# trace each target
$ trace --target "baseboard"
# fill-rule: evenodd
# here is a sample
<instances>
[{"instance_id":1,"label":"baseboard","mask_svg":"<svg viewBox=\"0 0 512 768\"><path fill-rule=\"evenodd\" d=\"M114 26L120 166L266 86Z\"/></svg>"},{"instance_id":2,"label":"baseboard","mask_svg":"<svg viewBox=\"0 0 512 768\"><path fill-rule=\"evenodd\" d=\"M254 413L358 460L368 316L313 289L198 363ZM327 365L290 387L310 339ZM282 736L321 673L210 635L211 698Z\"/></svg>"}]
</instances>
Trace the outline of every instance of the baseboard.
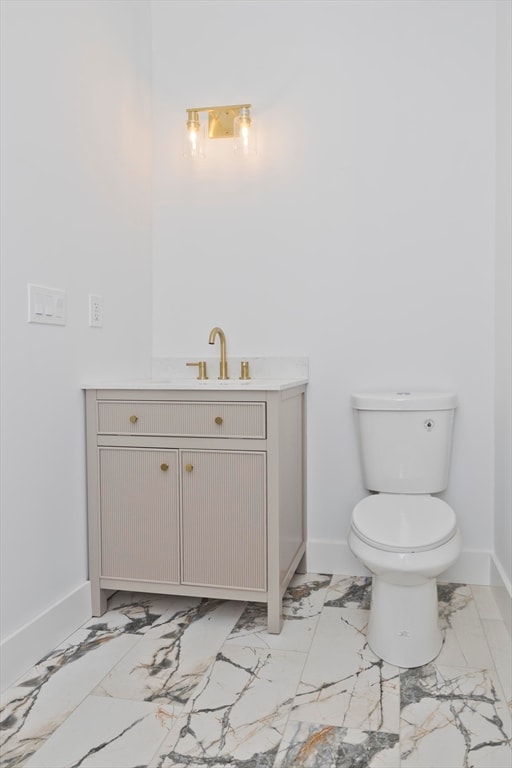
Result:
<instances>
[{"instance_id":1,"label":"baseboard","mask_svg":"<svg viewBox=\"0 0 512 768\"><path fill-rule=\"evenodd\" d=\"M354 576L367 576L371 574L362 563L354 557L349 548L346 541L339 540L335 541L309 540L307 544L307 571L311 573L317 573L332 574Z\"/></svg>"},{"instance_id":2,"label":"baseboard","mask_svg":"<svg viewBox=\"0 0 512 768\"><path fill-rule=\"evenodd\" d=\"M463 550L456 562L456 563L439 576L440 581L448 582L490 586L490 566L492 553L488 551L472 550Z\"/></svg>"},{"instance_id":3,"label":"baseboard","mask_svg":"<svg viewBox=\"0 0 512 768\"><path fill-rule=\"evenodd\" d=\"M494 596L504 622L510 635L512 636L512 587L498 558L493 554L491 558L491 585Z\"/></svg>"},{"instance_id":4,"label":"baseboard","mask_svg":"<svg viewBox=\"0 0 512 768\"><path fill-rule=\"evenodd\" d=\"M346 541L341 540L335 541L309 540L307 547L307 571L314 573L327 573L357 576L371 574L364 565L357 560L351 552ZM485 551L464 550L461 554L456 563L449 569L440 575L440 580L461 583L491 585L491 563L492 553Z\"/></svg>"},{"instance_id":5,"label":"baseboard","mask_svg":"<svg viewBox=\"0 0 512 768\"><path fill-rule=\"evenodd\" d=\"M90 583L87 581L64 598L39 615L0 643L1 671L2 675L1 688L5 690L42 658L91 617L91 602Z\"/></svg>"}]
</instances>

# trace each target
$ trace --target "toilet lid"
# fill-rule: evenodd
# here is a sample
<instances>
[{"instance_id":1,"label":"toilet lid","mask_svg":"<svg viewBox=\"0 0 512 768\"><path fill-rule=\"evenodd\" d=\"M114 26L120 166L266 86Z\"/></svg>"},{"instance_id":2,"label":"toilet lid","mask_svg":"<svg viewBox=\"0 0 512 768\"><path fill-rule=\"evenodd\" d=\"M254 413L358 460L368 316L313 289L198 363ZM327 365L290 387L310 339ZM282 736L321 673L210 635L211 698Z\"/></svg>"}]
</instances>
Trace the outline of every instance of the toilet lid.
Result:
<instances>
[{"instance_id":1,"label":"toilet lid","mask_svg":"<svg viewBox=\"0 0 512 768\"><path fill-rule=\"evenodd\" d=\"M358 503L353 511L352 525L357 535L364 541L377 548L390 551L406 551L411 552L431 549L441 545L453 537L456 529L456 517L450 506L441 499L427 495L397 494L381 494L370 495Z\"/></svg>"}]
</instances>

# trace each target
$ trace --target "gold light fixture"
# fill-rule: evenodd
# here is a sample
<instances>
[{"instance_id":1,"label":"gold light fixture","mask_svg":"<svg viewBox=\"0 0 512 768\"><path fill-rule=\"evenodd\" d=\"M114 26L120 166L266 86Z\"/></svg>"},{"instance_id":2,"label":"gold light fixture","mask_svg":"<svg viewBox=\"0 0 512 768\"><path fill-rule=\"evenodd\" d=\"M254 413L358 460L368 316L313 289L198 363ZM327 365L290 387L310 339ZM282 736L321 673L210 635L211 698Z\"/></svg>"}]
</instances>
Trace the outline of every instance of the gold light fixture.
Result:
<instances>
[{"instance_id":1,"label":"gold light fixture","mask_svg":"<svg viewBox=\"0 0 512 768\"><path fill-rule=\"evenodd\" d=\"M196 107L187 109L186 136L184 148L184 155L193 158L198 157L205 158L205 146L204 129L200 121L199 112L208 112L208 139L234 138L234 151L238 154L245 156L256 153L256 138L250 114L251 103L225 106Z\"/></svg>"}]
</instances>

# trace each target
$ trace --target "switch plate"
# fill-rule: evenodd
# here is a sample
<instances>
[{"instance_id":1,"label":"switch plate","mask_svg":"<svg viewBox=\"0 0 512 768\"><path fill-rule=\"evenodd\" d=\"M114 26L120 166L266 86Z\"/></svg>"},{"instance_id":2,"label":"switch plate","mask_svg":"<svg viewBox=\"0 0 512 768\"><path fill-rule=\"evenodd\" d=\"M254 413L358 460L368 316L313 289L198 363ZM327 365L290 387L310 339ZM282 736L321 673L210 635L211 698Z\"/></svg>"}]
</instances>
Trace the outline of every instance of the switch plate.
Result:
<instances>
[{"instance_id":1,"label":"switch plate","mask_svg":"<svg viewBox=\"0 0 512 768\"><path fill-rule=\"evenodd\" d=\"M98 295L89 295L89 327L103 327L103 297Z\"/></svg>"},{"instance_id":2,"label":"switch plate","mask_svg":"<svg viewBox=\"0 0 512 768\"><path fill-rule=\"evenodd\" d=\"M64 291L48 287L28 284L28 323L36 323L58 325L66 325L66 295Z\"/></svg>"}]
</instances>

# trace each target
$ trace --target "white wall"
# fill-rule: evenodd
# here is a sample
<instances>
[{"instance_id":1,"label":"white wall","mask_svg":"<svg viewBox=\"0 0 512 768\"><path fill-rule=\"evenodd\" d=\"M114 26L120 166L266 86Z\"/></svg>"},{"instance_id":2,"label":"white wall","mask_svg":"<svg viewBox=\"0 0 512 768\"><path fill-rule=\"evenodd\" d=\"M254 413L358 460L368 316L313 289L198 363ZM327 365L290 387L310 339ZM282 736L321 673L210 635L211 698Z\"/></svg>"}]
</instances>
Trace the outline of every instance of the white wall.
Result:
<instances>
[{"instance_id":1,"label":"white wall","mask_svg":"<svg viewBox=\"0 0 512 768\"><path fill-rule=\"evenodd\" d=\"M512 485L511 477L512 457L512 318L511 304L512 278L511 264L512 260L512 87L512 2L497 3L497 146L496 161L497 175L496 198L496 275L495 367L496 375L495 408L495 563L497 570L495 583L508 586L509 596L512 579ZM510 601L502 587L497 594L510 629L512 622Z\"/></svg>"},{"instance_id":2,"label":"white wall","mask_svg":"<svg viewBox=\"0 0 512 768\"><path fill-rule=\"evenodd\" d=\"M466 552L453 576L481 582L489 578L489 552L494 548L493 507L495 112L495 4L490 2L314 1L303 0L187 2L153 2L154 182L153 192L154 356L205 356L209 328L218 323L225 329L231 355L310 355L308 509L311 567L327 571L353 567L344 545L352 507L362 494L349 399L351 391L369 389L454 389L459 395L451 479L445 497L457 512ZM209 142L209 158L193 166L180 156L186 107L251 101L259 129L260 154L245 165L232 157L229 142Z\"/></svg>"},{"instance_id":3,"label":"white wall","mask_svg":"<svg viewBox=\"0 0 512 768\"><path fill-rule=\"evenodd\" d=\"M31 664L60 639L55 633L72 631L87 613L86 517L83 384L86 378L149 374L151 349L150 120L150 5L145 2L14 2L2 1L1 120L2 220L2 361L1 548L2 672L6 679ZM67 292L68 320L66 327L27 324L27 282L63 289ZM104 328L88 328L88 293L104 296ZM51 620L53 610L59 613L59 621ZM66 600L71 608L66 619Z\"/></svg>"}]
</instances>

